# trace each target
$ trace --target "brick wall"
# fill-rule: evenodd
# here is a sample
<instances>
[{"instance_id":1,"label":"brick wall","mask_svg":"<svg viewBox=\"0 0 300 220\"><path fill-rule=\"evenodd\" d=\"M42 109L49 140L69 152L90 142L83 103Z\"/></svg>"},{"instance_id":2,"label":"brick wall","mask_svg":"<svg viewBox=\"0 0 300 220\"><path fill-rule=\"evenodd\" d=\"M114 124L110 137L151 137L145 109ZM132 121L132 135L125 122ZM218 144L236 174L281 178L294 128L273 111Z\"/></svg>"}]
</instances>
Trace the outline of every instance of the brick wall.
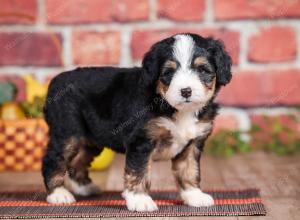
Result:
<instances>
[{"instance_id":1,"label":"brick wall","mask_svg":"<svg viewBox=\"0 0 300 220\"><path fill-rule=\"evenodd\" d=\"M251 121L263 114L280 115L292 114L297 116L298 112L295 106L300 105L300 0L125 0L119 1L113 0L1 0L0 15L0 78L6 77L15 78L24 73L32 73L42 80L61 71L79 66L94 65L108 65L127 66L138 65L144 53L152 43L179 32L193 32L206 36L212 36L223 40L233 59L234 65L233 69L234 75L232 83L221 92L218 100L223 104L222 115L217 120L217 127L239 128L245 130L249 128Z\"/></svg>"}]
</instances>

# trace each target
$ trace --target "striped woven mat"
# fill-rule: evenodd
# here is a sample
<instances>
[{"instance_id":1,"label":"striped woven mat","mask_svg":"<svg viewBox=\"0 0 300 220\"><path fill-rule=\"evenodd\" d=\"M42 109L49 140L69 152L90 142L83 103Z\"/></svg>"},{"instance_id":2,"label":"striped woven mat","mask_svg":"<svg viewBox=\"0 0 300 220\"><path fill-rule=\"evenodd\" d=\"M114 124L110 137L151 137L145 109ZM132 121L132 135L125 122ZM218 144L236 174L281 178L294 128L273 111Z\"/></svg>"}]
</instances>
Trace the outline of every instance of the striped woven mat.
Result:
<instances>
[{"instance_id":1,"label":"striped woven mat","mask_svg":"<svg viewBox=\"0 0 300 220\"><path fill-rule=\"evenodd\" d=\"M244 190L215 190L206 192L213 196L216 205L209 207L190 207L182 204L177 192L171 191L155 191L150 194L159 207L159 210L154 212L132 212L127 210L125 204L125 200L121 197L120 192L112 191L105 192L98 196L86 198L78 198L76 203L69 205L52 205L45 202L46 196L44 192L8 192L0 193L0 219L9 218L76 218L123 217L144 217L185 216L236 216L265 215L266 211L259 194L259 190L255 189L248 189Z\"/></svg>"}]
</instances>

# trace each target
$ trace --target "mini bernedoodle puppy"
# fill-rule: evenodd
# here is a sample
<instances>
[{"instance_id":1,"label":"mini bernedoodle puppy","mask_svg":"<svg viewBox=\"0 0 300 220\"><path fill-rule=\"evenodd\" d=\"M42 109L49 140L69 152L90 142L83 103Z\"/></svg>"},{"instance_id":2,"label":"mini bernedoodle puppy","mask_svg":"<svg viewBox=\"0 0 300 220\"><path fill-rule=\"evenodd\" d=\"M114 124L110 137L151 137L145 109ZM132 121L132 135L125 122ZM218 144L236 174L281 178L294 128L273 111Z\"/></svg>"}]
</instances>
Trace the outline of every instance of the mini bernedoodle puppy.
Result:
<instances>
[{"instance_id":1,"label":"mini bernedoodle puppy","mask_svg":"<svg viewBox=\"0 0 300 220\"><path fill-rule=\"evenodd\" d=\"M50 137L47 150L43 160L42 173L48 194L47 201L54 204L71 203L76 201L73 195L87 196L99 193L99 189L90 179L88 173L88 167L95 156L99 155L104 146L108 146L117 152L125 153L126 157L124 180L125 189L122 195L126 201L128 209L134 211L153 211L158 209L156 204L149 195L151 162L158 160L171 160L173 172L179 188L181 197L185 204L192 206L209 206L214 204L213 198L209 195L202 192L200 188L200 156L205 142L212 130L213 121L217 113L218 105L213 101L219 90L231 80L231 59L220 41L209 38L204 38L195 34L186 33L170 37L154 44L144 57L141 68L127 68L101 67L81 68L60 74L53 79L50 85L44 110L46 120L50 129Z\"/></svg>"}]
</instances>

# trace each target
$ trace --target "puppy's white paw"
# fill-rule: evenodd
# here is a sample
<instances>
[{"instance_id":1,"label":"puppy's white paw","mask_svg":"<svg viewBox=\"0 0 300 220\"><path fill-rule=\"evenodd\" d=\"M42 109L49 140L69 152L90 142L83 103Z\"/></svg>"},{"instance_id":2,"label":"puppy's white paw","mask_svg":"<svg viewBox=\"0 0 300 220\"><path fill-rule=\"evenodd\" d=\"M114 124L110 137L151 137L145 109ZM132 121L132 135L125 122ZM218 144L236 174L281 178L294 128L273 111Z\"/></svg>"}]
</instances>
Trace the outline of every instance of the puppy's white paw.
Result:
<instances>
[{"instance_id":1,"label":"puppy's white paw","mask_svg":"<svg viewBox=\"0 0 300 220\"><path fill-rule=\"evenodd\" d=\"M158 207L149 195L142 193L136 193L125 190L122 194L123 197L126 201L126 203L128 210L133 211L153 211L158 210Z\"/></svg>"},{"instance_id":2,"label":"puppy's white paw","mask_svg":"<svg viewBox=\"0 0 300 220\"><path fill-rule=\"evenodd\" d=\"M47 196L47 202L54 204L69 204L77 201L75 199L74 197L68 190L63 187L58 187L54 189L52 193Z\"/></svg>"},{"instance_id":3,"label":"puppy's white paw","mask_svg":"<svg viewBox=\"0 0 300 220\"><path fill-rule=\"evenodd\" d=\"M198 207L203 206L210 206L214 205L214 201L212 197L208 194L204 193L198 188L189 188L191 189L183 190L181 192L181 196L183 200L186 205Z\"/></svg>"},{"instance_id":4,"label":"puppy's white paw","mask_svg":"<svg viewBox=\"0 0 300 220\"><path fill-rule=\"evenodd\" d=\"M74 194L82 196L87 196L100 194L101 191L99 187L93 183L90 183L85 185L81 185L75 181L71 179L68 179L68 181L66 181L66 185Z\"/></svg>"}]
</instances>

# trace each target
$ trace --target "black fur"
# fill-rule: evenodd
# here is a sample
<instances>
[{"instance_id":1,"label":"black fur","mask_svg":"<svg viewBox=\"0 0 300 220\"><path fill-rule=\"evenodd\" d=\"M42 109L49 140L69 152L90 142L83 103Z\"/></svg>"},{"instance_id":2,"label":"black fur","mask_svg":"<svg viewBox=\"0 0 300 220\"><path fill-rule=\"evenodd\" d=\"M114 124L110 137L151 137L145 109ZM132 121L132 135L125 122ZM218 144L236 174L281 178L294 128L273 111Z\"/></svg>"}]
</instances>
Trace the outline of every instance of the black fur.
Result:
<instances>
[{"instance_id":1,"label":"black fur","mask_svg":"<svg viewBox=\"0 0 300 220\"><path fill-rule=\"evenodd\" d=\"M212 39L209 39L208 42L209 45L208 50L211 54L212 59L212 63L214 63L216 69L217 77L217 87L220 88L220 86L223 86L230 82L231 78L232 78L231 69L232 62L231 58L225 50L223 43L220 41Z\"/></svg>"},{"instance_id":2,"label":"black fur","mask_svg":"<svg viewBox=\"0 0 300 220\"><path fill-rule=\"evenodd\" d=\"M46 187L50 193L53 187L49 185L49 181L59 171L63 174L68 170L65 155L65 144L72 138L85 140L96 149L95 154L100 153L104 146L108 146L117 152L126 153L126 170L139 174L143 172L148 161L153 146L146 134L145 125L149 120L159 116L171 117L177 111L167 103L156 91L156 84L159 78L163 62L171 57L174 38L170 37L155 44L145 55L141 68L126 68L104 67L82 68L62 73L53 79L50 85L46 102L44 109L45 117L50 129L50 139L43 163L42 170ZM212 39L206 39L196 35L190 34L198 45L202 47L217 73L217 87L227 84L231 78L230 67L232 62L220 42ZM218 106L211 100L206 107L201 110L198 115L199 119L207 117L211 120L215 117Z\"/></svg>"},{"instance_id":3,"label":"black fur","mask_svg":"<svg viewBox=\"0 0 300 220\"><path fill-rule=\"evenodd\" d=\"M174 38L167 38L153 45L149 51L145 54L142 64L143 68L144 71L143 71L141 79L142 79L142 84L146 85L147 86L155 86L155 83L159 77L160 71L164 62L166 59L171 57L172 53L172 49L170 46L175 42Z\"/></svg>"}]
</instances>

